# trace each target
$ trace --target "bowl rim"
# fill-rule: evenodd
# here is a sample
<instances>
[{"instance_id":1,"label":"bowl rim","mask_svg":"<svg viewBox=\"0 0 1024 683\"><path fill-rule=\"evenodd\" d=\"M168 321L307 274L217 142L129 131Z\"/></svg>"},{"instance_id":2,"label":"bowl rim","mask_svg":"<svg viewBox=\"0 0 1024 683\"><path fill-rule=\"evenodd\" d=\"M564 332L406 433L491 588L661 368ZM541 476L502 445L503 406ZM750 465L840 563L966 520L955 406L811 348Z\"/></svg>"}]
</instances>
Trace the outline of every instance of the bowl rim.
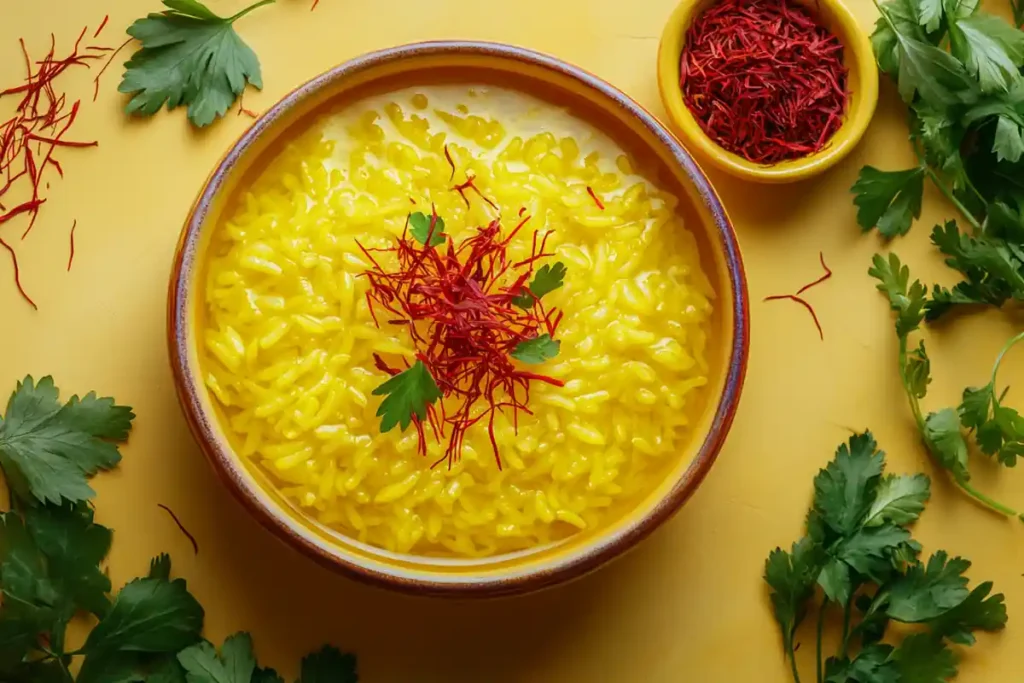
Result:
<instances>
[{"instance_id":1,"label":"bowl rim","mask_svg":"<svg viewBox=\"0 0 1024 683\"><path fill-rule=\"evenodd\" d=\"M410 593L443 596L495 596L530 592L581 576L630 549L675 513L697 488L713 465L735 416L745 376L749 349L749 298L741 254L734 229L714 189L687 151L650 112L613 86L582 69L545 54L508 44L482 41L450 40L412 43L383 49L353 58L298 86L254 122L223 156L201 188L182 229L171 270L168 300L168 342L175 387L190 430L218 477L263 527L322 566L357 580ZM522 62L569 77L637 119L682 168L713 221L707 236L723 257L730 295L721 301L732 310L733 341L727 355L727 372L711 425L692 461L662 498L646 512L613 534L597 535L570 553L561 555L546 564L517 572L514 564L492 576L478 577L459 575L445 581L411 571L379 570L365 565L326 542L318 541L300 522L276 511L265 492L251 484L238 455L223 447L215 418L204 411L198 394L205 390L189 359L190 282L199 263L197 249L208 210L224 182L246 152L276 120L308 98L334 86L353 74L412 57L468 55Z\"/></svg>"},{"instance_id":2,"label":"bowl rim","mask_svg":"<svg viewBox=\"0 0 1024 683\"><path fill-rule=\"evenodd\" d=\"M768 166L753 163L721 147L705 133L685 103L678 82L680 51L687 32L707 0L681 0L670 15L662 32L657 55L657 80L662 101L674 129L686 144L696 146L701 156L718 168L736 177L756 182L773 184L793 182L809 178L830 169L847 156L864 136L876 109L879 95L879 76L869 35L861 27L856 17L842 0L816 0L807 3L827 7L840 29L834 32L840 34L845 48L850 51L849 68L857 71L859 87L852 95L846 119L825 148L814 154Z\"/></svg>"}]
</instances>

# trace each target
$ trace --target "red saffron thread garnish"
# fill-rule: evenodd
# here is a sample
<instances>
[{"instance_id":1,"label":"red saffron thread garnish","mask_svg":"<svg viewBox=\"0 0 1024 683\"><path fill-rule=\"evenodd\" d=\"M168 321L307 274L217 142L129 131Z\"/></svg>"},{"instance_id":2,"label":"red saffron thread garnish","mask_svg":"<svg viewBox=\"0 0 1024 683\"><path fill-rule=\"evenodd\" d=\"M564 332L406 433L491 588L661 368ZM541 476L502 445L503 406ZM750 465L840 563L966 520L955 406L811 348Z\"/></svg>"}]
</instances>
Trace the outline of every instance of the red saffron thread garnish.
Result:
<instances>
[{"instance_id":1,"label":"red saffron thread garnish","mask_svg":"<svg viewBox=\"0 0 1024 683\"><path fill-rule=\"evenodd\" d=\"M464 183L453 186L452 190L458 192L468 208L470 208L470 203L465 193L467 189L473 190L476 194L495 210L501 212L497 204L485 195L476 187L475 183L476 177L467 175L467 179Z\"/></svg>"},{"instance_id":2,"label":"red saffron thread garnish","mask_svg":"<svg viewBox=\"0 0 1024 683\"><path fill-rule=\"evenodd\" d=\"M133 38L129 38L113 51L112 51L108 58L94 79L94 92L93 101L97 100L98 96L100 81L101 78L116 56L125 47L132 42Z\"/></svg>"},{"instance_id":3,"label":"red saffron thread garnish","mask_svg":"<svg viewBox=\"0 0 1024 683\"><path fill-rule=\"evenodd\" d=\"M75 232L77 225L77 219L74 219L70 234L70 243L69 258L67 266L67 271L70 272L75 256Z\"/></svg>"},{"instance_id":4,"label":"red saffron thread garnish","mask_svg":"<svg viewBox=\"0 0 1024 683\"><path fill-rule=\"evenodd\" d=\"M244 92L238 96L238 110L237 115L240 116L244 114L248 116L253 119L258 118L258 114L249 109L244 106Z\"/></svg>"},{"instance_id":5,"label":"red saffron thread garnish","mask_svg":"<svg viewBox=\"0 0 1024 683\"><path fill-rule=\"evenodd\" d=\"M427 408L427 424L439 442L448 433L446 452L433 466L447 460L450 467L460 459L466 432L485 420L495 460L500 470L501 461L494 429L497 414L510 410L513 427L517 429L519 413L532 414L528 406L531 383L537 381L560 387L563 381L517 368L510 355L518 344L544 333L554 335L562 314L556 309L546 310L538 300L527 310L513 304L531 279L536 261L543 256L547 234L539 241L535 233L530 258L512 265L507 250L510 242L525 225L529 216L504 236L497 218L457 244L447 236L445 246L425 247L404 231L393 248L360 248L374 266L364 273L370 284L366 299L375 323L405 326L422 361L444 397ZM426 455L427 446L424 425L414 418L421 454ZM401 371L375 355L375 367L392 376ZM377 309L387 315L382 322L377 316ZM437 216L433 213L431 233Z\"/></svg>"},{"instance_id":6,"label":"red saffron thread garnish","mask_svg":"<svg viewBox=\"0 0 1024 683\"><path fill-rule=\"evenodd\" d=\"M93 38L98 38L100 34L103 30L107 24L109 20L109 15L105 15L101 23L93 35Z\"/></svg>"},{"instance_id":7,"label":"red saffron thread garnish","mask_svg":"<svg viewBox=\"0 0 1024 683\"><path fill-rule=\"evenodd\" d=\"M39 306L28 296L23 287L20 278L20 271L17 256L15 250L6 242L0 238L0 246L7 250L11 257L14 273L15 284L22 298L26 301L37 311Z\"/></svg>"},{"instance_id":8,"label":"red saffron thread garnish","mask_svg":"<svg viewBox=\"0 0 1024 683\"><path fill-rule=\"evenodd\" d=\"M194 550L194 554L198 556L199 547L195 538L185 527L171 508L163 504L159 504L157 506L167 512L178 528L187 538L190 542Z\"/></svg>"},{"instance_id":9,"label":"red saffron thread garnish","mask_svg":"<svg viewBox=\"0 0 1024 683\"><path fill-rule=\"evenodd\" d=\"M456 171L456 166L453 160L447 145L445 143L444 148L444 155L451 169L450 181L453 181Z\"/></svg>"},{"instance_id":10,"label":"red saffron thread garnish","mask_svg":"<svg viewBox=\"0 0 1024 683\"><path fill-rule=\"evenodd\" d=\"M763 301L783 300L783 299L795 301L807 309L811 316L822 340L824 339L823 330L815 311L812 305L800 296L788 294L786 295L776 295L765 297Z\"/></svg>"},{"instance_id":11,"label":"red saffron thread garnish","mask_svg":"<svg viewBox=\"0 0 1024 683\"><path fill-rule=\"evenodd\" d=\"M700 15L687 32L680 63L680 87L687 105L705 133L726 150L755 163L769 165L786 160L800 158L822 150L842 124L849 98L847 69L843 63L843 46L837 37L816 22L805 8L792 5L790 0L721 0Z\"/></svg>"},{"instance_id":12,"label":"red saffron thread garnish","mask_svg":"<svg viewBox=\"0 0 1024 683\"><path fill-rule=\"evenodd\" d=\"M586 190L600 210L604 212L605 208L603 203L592 188L593 187L587 186Z\"/></svg>"},{"instance_id":13,"label":"red saffron thread garnish","mask_svg":"<svg viewBox=\"0 0 1024 683\"><path fill-rule=\"evenodd\" d=\"M822 283L827 280L832 276L832 272L828 267L824 261L823 252L819 252L819 258L821 265L825 272L826 273L814 281L800 288L796 293L798 295L817 285Z\"/></svg>"},{"instance_id":14,"label":"red saffron thread garnish","mask_svg":"<svg viewBox=\"0 0 1024 683\"><path fill-rule=\"evenodd\" d=\"M311 7L310 11L312 11L316 9L318 5L320 0L314 0L314 1Z\"/></svg>"}]
</instances>

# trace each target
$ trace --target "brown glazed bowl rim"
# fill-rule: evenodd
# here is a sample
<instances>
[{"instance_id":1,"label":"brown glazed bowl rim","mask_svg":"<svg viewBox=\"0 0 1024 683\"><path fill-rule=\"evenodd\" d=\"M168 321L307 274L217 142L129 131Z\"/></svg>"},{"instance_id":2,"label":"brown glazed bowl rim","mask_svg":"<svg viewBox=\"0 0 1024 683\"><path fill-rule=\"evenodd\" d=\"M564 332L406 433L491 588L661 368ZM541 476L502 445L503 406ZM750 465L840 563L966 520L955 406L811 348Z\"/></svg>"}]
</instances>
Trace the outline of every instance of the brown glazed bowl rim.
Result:
<instances>
[{"instance_id":1,"label":"brown glazed bowl rim","mask_svg":"<svg viewBox=\"0 0 1024 683\"><path fill-rule=\"evenodd\" d=\"M417 594L466 597L516 594L547 587L585 574L636 545L676 512L697 488L716 459L735 415L745 375L749 346L748 294L741 255L733 227L718 197L698 165L677 139L650 113L618 89L586 71L545 54L506 44L460 40L416 43L389 48L359 56L316 77L292 91L257 120L228 151L204 185L184 225L172 267L168 303L168 342L176 389L188 424L209 462L230 491L260 523L284 541L326 567L358 580ZM198 243L213 200L247 151L275 122L305 100L336 88L353 75L412 57L463 57L467 55L523 63L574 81L640 123L683 170L695 195L715 224L707 226L708 238L724 262L730 295L721 300L731 310L733 339L727 357L724 385L708 431L695 457L662 498L645 513L611 533L599 534L570 553L557 555L547 564L524 571L513 566L507 572L481 577L457 575L444 579L388 565L369 566L318 537L272 503L218 433L216 417L206 413L199 396L206 391L189 355L190 283L198 266Z\"/></svg>"}]
</instances>

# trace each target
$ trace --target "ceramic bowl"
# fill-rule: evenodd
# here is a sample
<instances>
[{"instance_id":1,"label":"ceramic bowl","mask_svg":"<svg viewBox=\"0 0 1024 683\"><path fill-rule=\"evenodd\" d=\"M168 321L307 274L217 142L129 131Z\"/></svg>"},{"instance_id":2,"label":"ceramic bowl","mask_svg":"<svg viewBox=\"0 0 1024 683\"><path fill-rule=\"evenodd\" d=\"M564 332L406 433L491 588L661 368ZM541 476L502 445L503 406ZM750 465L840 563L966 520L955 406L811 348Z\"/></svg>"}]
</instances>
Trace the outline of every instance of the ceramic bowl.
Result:
<instances>
[{"instance_id":1,"label":"ceramic bowl","mask_svg":"<svg viewBox=\"0 0 1024 683\"><path fill-rule=\"evenodd\" d=\"M700 169L674 137L648 112L615 88L588 73L545 55L505 45L468 42L431 42L391 48L354 59L298 87L255 122L224 157L203 188L185 224L174 261L169 294L169 346L178 395L192 431L219 477L255 518L283 540L323 564L352 577L411 592L447 595L501 595L546 587L583 574L627 550L665 521L689 498L711 467L733 420L745 374L749 330L746 282L736 238L722 205ZM518 89L567 107L616 139L659 183L679 195L682 216L698 239L703 266L717 293L706 408L694 428L693 442L675 460L663 482L629 512L600 528L536 550L479 559L444 559L398 554L372 547L324 527L304 515L270 486L261 470L239 457L221 425L223 418L201 379L198 335L204 263L210 237L235 194L250 181L277 143L288 139L323 108L338 106L372 93L441 82L483 83Z\"/></svg>"},{"instance_id":2,"label":"ceramic bowl","mask_svg":"<svg viewBox=\"0 0 1024 683\"><path fill-rule=\"evenodd\" d=\"M667 22L662 35L658 55L658 80L661 97L676 132L688 147L720 169L740 178L765 183L786 183L805 179L823 172L836 164L848 154L862 138L874 113L878 98L878 73L870 40L854 16L841 0L793 0L798 4L806 7L817 20L838 38L844 46L844 63L849 68L848 85L850 96L846 119L828 144L818 153L768 166L756 164L725 150L706 135L685 103L680 86L680 60L687 32L695 20L718 0L682 0Z\"/></svg>"}]
</instances>

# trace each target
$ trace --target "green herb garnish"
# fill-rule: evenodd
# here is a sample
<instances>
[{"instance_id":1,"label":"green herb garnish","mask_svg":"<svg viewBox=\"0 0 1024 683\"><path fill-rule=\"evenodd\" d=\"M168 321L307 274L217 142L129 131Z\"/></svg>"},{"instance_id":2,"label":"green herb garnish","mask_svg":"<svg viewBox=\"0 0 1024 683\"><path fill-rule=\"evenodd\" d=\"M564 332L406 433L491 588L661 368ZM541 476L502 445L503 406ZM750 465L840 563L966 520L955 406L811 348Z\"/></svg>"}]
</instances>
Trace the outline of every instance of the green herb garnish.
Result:
<instances>
[{"instance_id":1,"label":"green herb garnish","mask_svg":"<svg viewBox=\"0 0 1024 683\"><path fill-rule=\"evenodd\" d=\"M529 292L522 290L511 302L522 309L531 309L535 302L547 294L563 286L567 268L561 261L553 265L544 265L537 272L528 287Z\"/></svg>"},{"instance_id":2,"label":"green herb garnish","mask_svg":"<svg viewBox=\"0 0 1024 683\"><path fill-rule=\"evenodd\" d=\"M560 349L560 341L554 340L546 333L529 340L523 341L517 344L511 355L515 359L527 364L540 364L557 356Z\"/></svg>"},{"instance_id":3,"label":"green herb garnish","mask_svg":"<svg viewBox=\"0 0 1024 683\"><path fill-rule=\"evenodd\" d=\"M399 424L403 431L409 426L414 415L420 421L427 419L427 407L442 397L441 392L426 366L422 361L417 360L411 367L395 375L376 388L372 393L377 396L386 396L375 414L381 418L380 429L382 433L389 431Z\"/></svg>"},{"instance_id":4,"label":"green herb garnish","mask_svg":"<svg viewBox=\"0 0 1024 683\"><path fill-rule=\"evenodd\" d=\"M432 247L445 243L445 224L443 218L434 214L429 216L421 212L410 213L409 219L410 231L413 237L421 244ZM428 245L428 236L430 241ZM433 227L431 224L433 220Z\"/></svg>"},{"instance_id":5,"label":"green herb garnish","mask_svg":"<svg viewBox=\"0 0 1024 683\"><path fill-rule=\"evenodd\" d=\"M133 96L126 108L127 113L148 116L156 113L166 102L168 109L187 104L189 121L202 128L225 114L248 84L262 88L260 63L256 55L234 30L234 22L251 11L276 0L261 0L230 17L220 17L197 0L163 0L166 10L135 21L128 29L128 34L141 42L142 46L127 63L119 91Z\"/></svg>"},{"instance_id":6,"label":"green herb garnish","mask_svg":"<svg viewBox=\"0 0 1024 683\"><path fill-rule=\"evenodd\" d=\"M856 434L838 448L834 460L814 478L814 503L807 517L807 535L786 551L776 547L766 561L764 577L770 588L773 609L782 631L783 643L795 683L800 681L796 658L795 632L815 601L817 587L821 589L818 613L815 678L828 683L941 683L957 674L956 658L949 644L972 645L977 631L1002 630L1007 620L1003 594L991 594L993 584L985 582L970 590L965 574L971 563L938 550L924 563L920 558L921 546L913 540L907 527L918 518L930 495L928 478L923 475L883 475L885 459L870 433ZM836 654L825 659L822 633L830 610L841 615L842 627ZM888 633L891 621L917 625L920 630L897 640L899 633Z\"/></svg>"}]
</instances>

